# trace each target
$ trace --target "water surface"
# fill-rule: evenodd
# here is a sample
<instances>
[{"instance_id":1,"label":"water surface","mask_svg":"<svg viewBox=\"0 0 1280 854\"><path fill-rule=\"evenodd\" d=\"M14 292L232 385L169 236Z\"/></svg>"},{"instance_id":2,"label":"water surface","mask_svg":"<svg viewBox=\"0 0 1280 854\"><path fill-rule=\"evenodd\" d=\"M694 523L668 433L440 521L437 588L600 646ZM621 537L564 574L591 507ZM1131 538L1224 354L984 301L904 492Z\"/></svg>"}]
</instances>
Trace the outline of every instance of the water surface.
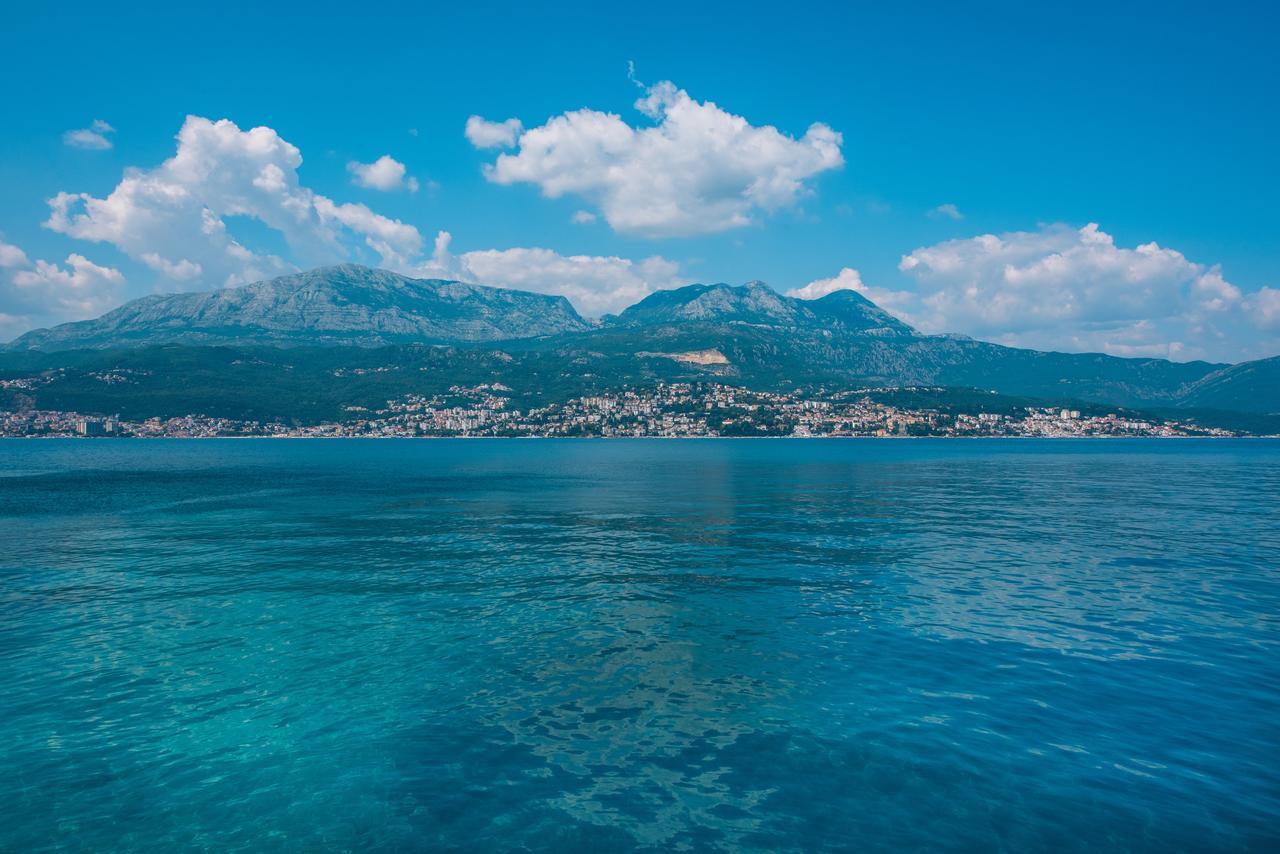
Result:
<instances>
[{"instance_id":1,"label":"water surface","mask_svg":"<svg viewBox=\"0 0 1280 854\"><path fill-rule=\"evenodd\" d=\"M0 441L0 850L730 850L1276 850L1280 830L1280 443L1266 441L488 440L428 441L101 441Z\"/></svg>"}]
</instances>

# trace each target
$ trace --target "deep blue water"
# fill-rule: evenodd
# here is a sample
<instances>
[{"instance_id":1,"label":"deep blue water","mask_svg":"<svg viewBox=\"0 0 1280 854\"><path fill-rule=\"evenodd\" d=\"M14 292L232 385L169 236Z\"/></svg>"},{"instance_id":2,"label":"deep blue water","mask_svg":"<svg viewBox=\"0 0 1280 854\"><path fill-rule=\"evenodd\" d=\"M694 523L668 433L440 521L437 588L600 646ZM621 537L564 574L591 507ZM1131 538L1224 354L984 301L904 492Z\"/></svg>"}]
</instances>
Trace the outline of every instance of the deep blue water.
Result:
<instances>
[{"instance_id":1,"label":"deep blue water","mask_svg":"<svg viewBox=\"0 0 1280 854\"><path fill-rule=\"evenodd\" d=\"M631 850L1276 850L1280 843L1280 443L1264 441L590 441L100 441L0 441L0 850Z\"/></svg>"}]
</instances>

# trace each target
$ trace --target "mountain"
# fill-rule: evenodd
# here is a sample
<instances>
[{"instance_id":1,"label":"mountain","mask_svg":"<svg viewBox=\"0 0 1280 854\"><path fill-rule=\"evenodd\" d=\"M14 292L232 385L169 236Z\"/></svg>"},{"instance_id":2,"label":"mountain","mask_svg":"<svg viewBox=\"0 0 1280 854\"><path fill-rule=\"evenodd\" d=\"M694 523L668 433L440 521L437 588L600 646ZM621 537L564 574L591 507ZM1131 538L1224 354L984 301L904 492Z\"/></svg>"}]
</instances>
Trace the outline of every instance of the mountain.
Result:
<instances>
[{"instance_id":1,"label":"mountain","mask_svg":"<svg viewBox=\"0 0 1280 854\"><path fill-rule=\"evenodd\" d=\"M333 349L326 363L361 365L361 349L397 347L377 368L391 370L398 359L416 365L425 357L411 348L431 344L433 380L463 383L501 382L523 394L560 399L597 390L672 381L718 379L761 389L899 387L966 388L1036 399L1086 401L1131 408L1218 410L1263 415L1280 412L1280 358L1234 366L1018 349L958 336L921 334L854 291L842 290L813 301L787 297L756 281L742 286L699 284L655 293L620 313L595 324L582 319L564 298L437 280L419 280L348 264L220 291L146 297L93 320L28 333L11 344L0 362L0 379L84 364L83 384L49 380L42 398L64 388L70 401L103 391L94 376L120 368L136 376L178 370L183 363L237 377L210 348L184 357L180 348L209 345L238 348L239 356L223 355L238 367L247 359L299 366L290 349ZM342 396L338 372L309 381L311 390L330 382L327 394ZM87 360L74 352L111 349L118 356ZM271 348L264 356L243 356L247 348ZM107 395L130 393L126 383Z\"/></svg>"},{"instance_id":2,"label":"mountain","mask_svg":"<svg viewBox=\"0 0 1280 854\"><path fill-rule=\"evenodd\" d=\"M831 332L895 336L916 335L913 329L852 290L840 290L813 302L784 296L758 281L738 287L723 284L695 285L654 293L609 320L609 325L627 328L694 323L737 323L776 327L820 329Z\"/></svg>"},{"instance_id":3,"label":"mountain","mask_svg":"<svg viewBox=\"0 0 1280 854\"><path fill-rule=\"evenodd\" d=\"M1232 365L1213 372L1198 381L1189 389L1184 397L1184 405L1208 409L1280 415L1280 356L1270 358Z\"/></svg>"},{"instance_id":4,"label":"mountain","mask_svg":"<svg viewBox=\"0 0 1280 854\"><path fill-rule=\"evenodd\" d=\"M190 344L345 345L374 346L407 342L458 343L541 336L591 328L565 298L440 280L416 279L356 265L339 265L223 290L150 296L134 300L98 318L29 332L8 345L9 350L35 349L47 351L173 343Z\"/></svg>"},{"instance_id":5,"label":"mountain","mask_svg":"<svg viewBox=\"0 0 1280 854\"><path fill-rule=\"evenodd\" d=\"M1043 352L1002 346L955 335L924 335L851 290L840 290L814 301L786 297L757 282L742 286L696 285L655 293L586 334L548 338L530 346L600 352L619 358L629 353L683 354L715 349L725 360L705 370L749 382L781 384L825 383L890 386L939 385L982 388L1013 395L1092 400L1124 406L1177 406L1192 385L1225 366L1201 362L1176 363L1160 359L1132 359L1104 355Z\"/></svg>"}]
</instances>

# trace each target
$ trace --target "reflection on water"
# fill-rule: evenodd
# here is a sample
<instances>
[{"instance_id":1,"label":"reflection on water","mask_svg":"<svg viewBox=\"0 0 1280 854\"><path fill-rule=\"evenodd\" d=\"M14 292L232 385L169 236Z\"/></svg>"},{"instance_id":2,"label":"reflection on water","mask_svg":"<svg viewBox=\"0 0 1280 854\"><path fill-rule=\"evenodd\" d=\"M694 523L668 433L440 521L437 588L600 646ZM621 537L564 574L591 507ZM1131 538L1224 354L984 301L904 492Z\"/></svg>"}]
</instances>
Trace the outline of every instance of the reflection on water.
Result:
<instances>
[{"instance_id":1,"label":"reflection on water","mask_svg":"<svg viewBox=\"0 0 1280 854\"><path fill-rule=\"evenodd\" d=\"M346 848L721 849L1264 849L1278 844L1280 730L1280 442L992 442L762 441L110 442L0 442L0 736L0 791L11 817L0 829L0 849Z\"/></svg>"}]
</instances>

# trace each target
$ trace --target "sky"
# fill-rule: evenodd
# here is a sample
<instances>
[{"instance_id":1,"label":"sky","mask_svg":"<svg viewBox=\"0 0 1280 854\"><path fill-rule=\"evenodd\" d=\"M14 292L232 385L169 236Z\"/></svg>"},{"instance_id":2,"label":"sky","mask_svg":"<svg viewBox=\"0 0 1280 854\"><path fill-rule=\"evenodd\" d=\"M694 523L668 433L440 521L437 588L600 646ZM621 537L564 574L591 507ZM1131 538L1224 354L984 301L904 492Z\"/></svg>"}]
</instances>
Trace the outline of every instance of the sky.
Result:
<instances>
[{"instance_id":1,"label":"sky","mask_svg":"<svg viewBox=\"0 0 1280 854\"><path fill-rule=\"evenodd\" d=\"M801 299L852 287L927 332L949 332L1039 349L1232 362L1280 354L1280 51L1280 16L1272 4L915 4L555 4L428 8L425 4L225 4L14 4L1 13L0 92L0 342L39 326L90 317L144 294L229 286L330 263L357 262L411 274L563 294L587 317L617 312L655 290L696 282L763 282Z\"/></svg>"}]
</instances>

